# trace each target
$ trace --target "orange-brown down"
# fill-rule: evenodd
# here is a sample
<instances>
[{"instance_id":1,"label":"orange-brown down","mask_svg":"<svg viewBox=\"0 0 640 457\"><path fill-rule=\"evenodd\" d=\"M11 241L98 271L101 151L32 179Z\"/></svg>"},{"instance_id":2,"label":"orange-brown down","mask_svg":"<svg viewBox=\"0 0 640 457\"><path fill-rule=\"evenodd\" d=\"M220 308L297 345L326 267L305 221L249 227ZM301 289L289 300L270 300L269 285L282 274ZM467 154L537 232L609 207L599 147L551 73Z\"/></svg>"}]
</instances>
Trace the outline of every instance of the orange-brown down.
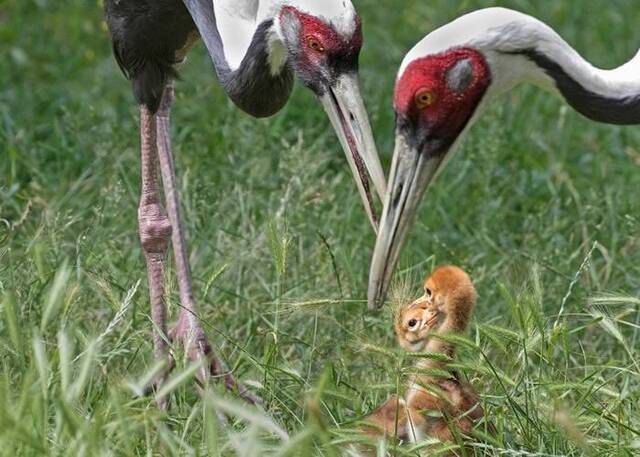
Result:
<instances>
[{"instance_id":1,"label":"orange-brown down","mask_svg":"<svg viewBox=\"0 0 640 457\"><path fill-rule=\"evenodd\" d=\"M396 315L395 329L400 345L409 352L437 353L447 356L442 358L419 358L416 363L417 373L410 379L405 401L397 408L397 398L393 397L366 419L376 424L378 430L392 436L397 424L405 428L396 434L401 439L412 442L419 442L428 437L447 442L456 441L470 435L479 421L484 416L484 412L472 387L461 380L456 372L449 369L448 364L456 357L455 345L437 337L461 334L466 331L477 299L477 293L468 275L459 268L451 266L437 268L424 282L424 295L412 303L400 307ZM444 370L449 376L425 374L429 369ZM393 417L384 416L393 405ZM396 409L400 414L396 419Z\"/></svg>"},{"instance_id":2,"label":"orange-brown down","mask_svg":"<svg viewBox=\"0 0 640 457\"><path fill-rule=\"evenodd\" d=\"M394 395L377 409L368 415L365 421L365 424L360 427L360 430L370 436L375 436L384 435L388 437L396 436L401 439L404 439L407 419L406 405L405 400Z\"/></svg>"},{"instance_id":3,"label":"orange-brown down","mask_svg":"<svg viewBox=\"0 0 640 457\"><path fill-rule=\"evenodd\" d=\"M425 425L425 419L416 411L408 410L405 400L394 395L365 418L365 422L358 430L372 438L383 436L405 442L411 441L407 433L417 428L423 428ZM361 455L375 457L377 454L376 450L370 446L364 445L359 448Z\"/></svg>"}]
</instances>

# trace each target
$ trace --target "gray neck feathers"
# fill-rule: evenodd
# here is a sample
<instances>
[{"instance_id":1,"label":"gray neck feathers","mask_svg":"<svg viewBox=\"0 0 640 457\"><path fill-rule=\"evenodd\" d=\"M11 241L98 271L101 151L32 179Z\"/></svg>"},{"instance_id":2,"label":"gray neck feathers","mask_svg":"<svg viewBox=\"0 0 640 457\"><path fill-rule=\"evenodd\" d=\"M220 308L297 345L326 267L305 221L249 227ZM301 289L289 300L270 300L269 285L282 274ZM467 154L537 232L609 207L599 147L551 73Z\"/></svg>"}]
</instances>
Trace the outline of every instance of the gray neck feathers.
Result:
<instances>
[{"instance_id":1,"label":"gray neck feathers","mask_svg":"<svg viewBox=\"0 0 640 457\"><path fill-rule=\"evenodd\" d=\"M568 103L575 109L589 119L599 122L624 125L640 124L640 68L638 74L637 91L625 93L622 87L616 87L615 82L609 82L608 86L613 90L605 91L606 87L591 87L588 75L592 74L594 78L602 77L597 73L585 71L593 68L585 62L579 66L564 66L549 56L535 49L528 49L518 52L534 63L554 81L556 87ZM581 70L585 70L582 75L579 74Z\"/></svg>"},{"instance_id":2,"label":"gray neck feathers","mask_svg":"<svg viewBox=\"0 0 640 457\"><path fill-rule=\"evenodd\" d=\"M223 43L217 27L213 5L211 0L184 0L185 5L190 12L211 57L218 77L231 100L242 110L256 117L265 117L273 115L283 108L290 96L294 83L292 70L285 64L279 73L273 74L269 64L268 34L273 26L273 20L266 20L258 26L248 50L239 68L232 71L225 57Z\"/></svg>"},{"instance_id":3,"label":"gray neck feathers","mask_svg":"<svg viewBox=\"0 0 640 457\"><path fill-rule=\"evenodd\" d=\"M613 70L602 70L594 67L581 56L552 29L537 20L528 19L524 21L515 21L496 30L497 51L502 54L522 56L535 65L547 79L552 82L563 97L572 107L589 119L599 122L627 125L640 123L640 53L625 65ZM524 80L537 79L525 65L520 76Z\"/></svg>"},{"instance_id":4,"label":"gray neck feathers","mask_svg":"<svg viewBox=\"0 0 640 457\"><path fill-rule=\"evenodd\" d=\"M223 49L222 40L218 30L213 7L212 0L182 0L192 17L211 57L213 61L215 69L219 77L230 69L226 60Z\"/></svg>"},{"instance_id":5,"label":"gray neck feathers","mask_svg":"<svg viewBox=\"0 0 640 457\"><path fill-rule=\"evenodd\" d=\"M259 25L239 68L234 71L226 70L218 73L227 93L234 103L244 111L256 117L265 117L273 115L282 109L289 99L294 83L293 72L288 65L284 65L278 73L273 74L269 62L268 36L273 25L273 20L267 20Z\"/></svg>"}]
</instances>

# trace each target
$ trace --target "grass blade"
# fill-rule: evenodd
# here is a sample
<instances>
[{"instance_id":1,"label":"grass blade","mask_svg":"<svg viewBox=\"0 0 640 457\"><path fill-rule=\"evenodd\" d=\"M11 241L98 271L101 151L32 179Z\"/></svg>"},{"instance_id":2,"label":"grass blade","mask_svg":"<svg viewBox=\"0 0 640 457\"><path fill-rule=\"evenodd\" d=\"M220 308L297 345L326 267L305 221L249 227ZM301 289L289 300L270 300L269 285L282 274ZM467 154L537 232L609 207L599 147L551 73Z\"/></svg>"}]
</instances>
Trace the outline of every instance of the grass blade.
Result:
<instances>
[{"instance_id":1,"label":"grass blade","mask_svg":"<svg viewBox=\"0 0 640 457\"><path fill-rule=\"evenodd\" d=\"M69 392L72 366L71 358L72 348L68 338L64 331L60 331L58 334L58 345L59 361L60 383L63 395L67 396Z\"/></svg>"},{"instance_id":2,"label":"grass blade","mask_svg":"<svg viewBox=\"0 0 640 457\"><path fill-rule=\"evenodd\" d=\"M5 294L3 302L3 308L5 320L9 335L10 340L14 348L17 353L22 353L23 342L22 339L22 333L18 324L18 313L16 307L16 302L14 294L10 292Z\"/></svg>"},{"instance_id":3,"label":"grass blade","mask_svg":"<svg viewBox=\"0 0 640 457\"><path fill-rule=\"evenodd\" d=\"M70 270L66 259L57 272L54 279L48 295L47 301L45 305L41 320L40 331L44 333L45 330L53 316L56 315L60 308L64 292L70 275Z\"/></svg>"},{"instance_id":4,"label":"grass blade","mask_svg":"<svg viewBox=\"0 0 640 457\"><path fill-rule=\"evenodd\" d=\"M210 394L212 404L218 409L228 414L242 419L249 423L262 429L273 433L279 437L282 441L288 441L289 438L287 432L275 423L273 419L256 408L249 406L245 403L224 399Z\"/></svg>"},{"instance_id":5,"label":"grass blade","mask_svg":"<svg viewBox=\"0 0 640 457\"><path fill-rule=\"evenodd\" d=\"M84 352L82 365L76 381L70 388L70 399L77 399L85 388L91 373L95 365L97 346L95 341L92 341Z\"/></svg>"},{"instance_id":6,"label":"grass blade","mask_svg":"<svg viewBox=\"0 0 640 457\"><path fill-rule=\"evenodd\" d=\"M156 394L157 398L162 398L168 395L195 376L196 372L204 366L205 360L200 360L196 362L191 364L183 371L169 379L159 390Z\"/></svg>"},{"instance_id":7,"label":"grass blade","mask_svg":"<svg viewBox=\"0 0 640 457\"><path fill-rule=\"evenodd\" d=\"M37 330L34 328L32 342L35 361L43 396L44 399L48 398L49 362L46 353L43 340Z\"/></svg>"}]
</instances>

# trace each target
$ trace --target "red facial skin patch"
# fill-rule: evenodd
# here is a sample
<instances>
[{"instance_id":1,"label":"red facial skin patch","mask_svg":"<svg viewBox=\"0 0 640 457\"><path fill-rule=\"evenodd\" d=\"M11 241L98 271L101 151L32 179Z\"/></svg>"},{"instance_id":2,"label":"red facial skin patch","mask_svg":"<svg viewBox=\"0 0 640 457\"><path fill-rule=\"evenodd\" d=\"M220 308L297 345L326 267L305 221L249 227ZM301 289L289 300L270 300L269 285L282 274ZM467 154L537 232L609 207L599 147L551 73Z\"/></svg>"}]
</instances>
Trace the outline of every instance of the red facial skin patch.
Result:
<instances>
[{"instance_id":1,"label":"red facial skin patch","mask_svg":"<svg viewBox=\"0 0 640 457\"><path fill-rule=\"evenodd\" d=\"M290 6L285 6L281 12L281 16L287 14L295 14L300 23L300 39L301 49L306 58L311 63L318 65L325 55L343 54L347 55L353 52L358 52L362 46L362 31L360 18L356 16L356 22L353 35L348 38L343 37L336 32L330 25L318 18L301 12L295 8ZM321 45L322 50L314 49L308 45L311 38L315 40Z\"/></svg>"},{"instance_id":2,"label":"red facial skin patch","mask_svg":"<svg viewBox=\"0 0 640 457\"><path fill-rule=\"evenodd\" d=\"M406 69L396 84L394 107L399 116L412 121L412 124L420 124L426 127L431 135L442 137L452 138L460 134L473 113L491 82L491 76L489 68L483 55L473 49L461 48L441 54L428 56L412 62ZM473 70L472 80L462 92L455 92L449 86L447 80L447 72L457 63L465 59L469 60ZM416 96L426 90L431 93L431 102L428 106L421 108Z\"/></svg>"}]
</instances>

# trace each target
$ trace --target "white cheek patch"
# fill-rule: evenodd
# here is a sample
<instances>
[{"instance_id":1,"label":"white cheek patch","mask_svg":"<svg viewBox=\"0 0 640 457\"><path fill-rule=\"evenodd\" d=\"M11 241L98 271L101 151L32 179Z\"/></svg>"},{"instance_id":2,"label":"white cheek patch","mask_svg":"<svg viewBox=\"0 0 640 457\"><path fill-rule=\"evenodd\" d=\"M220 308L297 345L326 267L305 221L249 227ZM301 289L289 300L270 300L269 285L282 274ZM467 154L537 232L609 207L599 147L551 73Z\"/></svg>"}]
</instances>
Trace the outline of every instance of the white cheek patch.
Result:
<instances>
[{"instance_id":1,"label":"white cheek patch","mask_svg":"<svg viewBox=\"0 0 640 457\"><path fill-rule=\"evenodd\" d=\"M275 33L270 34L268 50L269 50L268 62L272 76L279 74L286 63L288 59L288 51L285 45Z\"/></svg>"},{"instance_id":2,"label":"white cheek patch","mask_svg":"<svg viewBox=\"0 0 640 457\"><path fill-rule=\"evenodd\" d=\"M338 34L347 39L353 37L357 26L357 14L351 0L286 0L286 4L294 7L303 13L316 17L322 20L333 27Z\"/></svg>"}]
</instances>

